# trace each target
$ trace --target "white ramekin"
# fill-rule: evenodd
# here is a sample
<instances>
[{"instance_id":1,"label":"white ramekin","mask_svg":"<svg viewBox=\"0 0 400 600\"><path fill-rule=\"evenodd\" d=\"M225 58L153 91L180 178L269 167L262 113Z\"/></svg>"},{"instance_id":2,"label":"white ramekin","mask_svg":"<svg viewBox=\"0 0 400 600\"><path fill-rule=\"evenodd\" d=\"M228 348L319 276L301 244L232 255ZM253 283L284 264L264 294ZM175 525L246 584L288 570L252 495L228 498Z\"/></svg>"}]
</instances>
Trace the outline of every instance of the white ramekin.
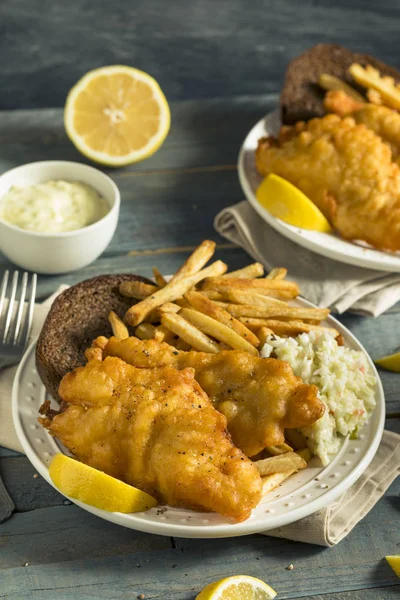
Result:
<instances>
[{"instance_id":1,"label":"white ramekin","mask_svg":"<svg viewBox=\"0 0 400 600\"><path fill-rule=\"evenodd\" d=\"M102 219L86 227L74 231L58 233L39 233L27 231L0 220L0 250L13 262L22 268L44 274L59 274L79 269L93 262L105 250L112 238L117 225L120 206L120 193L114 182L106 175L97 169L80 163L65 161L44 161L26 164L0 175L0 198L14 185L23 187L54 180L80 181L92 186L108 202L110 210Z\"/></svg>"}]
</instances>

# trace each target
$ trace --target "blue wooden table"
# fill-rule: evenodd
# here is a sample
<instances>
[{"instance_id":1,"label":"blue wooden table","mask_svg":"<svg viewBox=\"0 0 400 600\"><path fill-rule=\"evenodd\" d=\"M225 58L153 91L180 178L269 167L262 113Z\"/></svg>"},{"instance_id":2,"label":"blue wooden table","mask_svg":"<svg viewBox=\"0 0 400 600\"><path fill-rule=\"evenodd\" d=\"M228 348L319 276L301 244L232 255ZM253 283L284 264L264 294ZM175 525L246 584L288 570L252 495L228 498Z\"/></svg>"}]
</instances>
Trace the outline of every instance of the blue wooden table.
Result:
<instances>
[{"instance_id":1,"label":"blue wooden table","mask_svg":"<svg viewBox=\"0 0 400 600\"><path fill-rule=\"evenodd\" d=\"M39 277L39 298L46 298L61 282L70 284L101 273L132 272L150 276L153 264L165 273L172 273L204 237L217 241L217 256L237 269L250 261L243 251L222 240L213 230L213 217L220 209L242 199L235 163L241 141L254 123L276 106L284 65L291 56L318 41L337 41L375 54L396 65L397 51L399 4L383 0L375 14L376 2L303 2L301 10L295 0L257 2L210 0L204 2L156 1L148 3L98 0L75 0L37 3L21 0L0 6L2 93L0 97L0 171L34 160L57 159L83 160L67 139L63 129L61 108L45 108L62 105L66 93L82 72L101 64L126 63L148 70L158 78L171 102L172 129L160 152L143 163L109 173L122 191L121 221L110 247L95 263L78 272L60 277ZM399 597L399 581L384 561L384 555L399 553L399 482L395 482L372 511L337 548L325 549L256 535L226 540L190 540L161 537L128 530L100 520L68 502L39 477L25 457L2 448L0 456L0 472L17 508L15 514L0 527L0 597L15 600L76 600L151 598L190 600L209 582L231 574L243 573L266 579L279 593L279 598L308 598L330 600L387 600ZM374 359L398 347L400 312L398 305L376 320L347 314L340 319L363 343ZM387 428L400 432L399 376L381 372L387 400ZM0 255L0 273L10 264ZM294 570L285 569L292 562Z\"/></svg>"}]
</instances>

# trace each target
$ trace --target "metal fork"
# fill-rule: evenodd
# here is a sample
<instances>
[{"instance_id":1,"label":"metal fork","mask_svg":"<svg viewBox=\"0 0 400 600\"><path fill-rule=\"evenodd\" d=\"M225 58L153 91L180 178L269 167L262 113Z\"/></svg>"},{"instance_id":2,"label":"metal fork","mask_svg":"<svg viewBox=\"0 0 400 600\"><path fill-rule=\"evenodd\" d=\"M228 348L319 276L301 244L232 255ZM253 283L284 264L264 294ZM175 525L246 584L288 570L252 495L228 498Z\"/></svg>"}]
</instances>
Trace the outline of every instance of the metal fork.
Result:
<instances>
[{"instance_id":1,"label":"metal fork","mask_svg":"<svg viewBox=\"0 0 400 600\"><path fill-rule=\"evenodd\" d=\"M19 272L15 270L12 275L7 308L6 303L7 290L10 274L8 270L4 273L0 289L0 369L17 364L22 357L28 341L32 325L34 305L36 292L37 280L37 276L35 273L30 277L27 272L23 272L19 293L17 298ZM27 300L27 304L25 307L25 300Z\"/></svg>"}]
</instances>

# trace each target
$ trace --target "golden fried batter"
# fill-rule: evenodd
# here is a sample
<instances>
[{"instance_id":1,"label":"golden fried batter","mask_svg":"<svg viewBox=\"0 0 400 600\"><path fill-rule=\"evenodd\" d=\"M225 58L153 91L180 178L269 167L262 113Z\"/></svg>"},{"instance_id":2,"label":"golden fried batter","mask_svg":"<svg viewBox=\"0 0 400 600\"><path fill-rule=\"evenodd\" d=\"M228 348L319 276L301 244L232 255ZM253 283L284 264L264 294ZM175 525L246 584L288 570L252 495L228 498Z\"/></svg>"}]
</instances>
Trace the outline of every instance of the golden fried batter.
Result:
<instances>
[{"instance_id":1,"label":"golden fried batter","mask_svg":"<svg viewBox=\"0 0 400 600\"><path fill-rule=\"evenodd\" d=\"M298 428L313 424L323 415L325 407L317 395L317 388L303 383L301 379L295 376L289 364L276 359L256 357L240 350L224 351L214 354L191 351L179 351L167 344L151 340L144 341L133 337L123 340L110 338L103 351L105 356L117 356L136 367L149 368L160 366L171 366L177 369L194 368L195 378L210 398L216 408L226 416L228 423L228 428L234 443L248 456L253 456L268 446L284 443L284 428Z\"/></svg>"},{"instance_id":2,"label":"golden fried batter","mask_svg":"<svg viewBox=\"0 0 400 600\"><path fill-rule=\"evenodd\" d=\"M108 357L104 361L94 360L64 376L59 389L60 398L69 406L62 412L41 421L80 461L144 490L161 501L173 506L214 511L239 521L246 519L261 497L262 482L256 466L238 449L234 447L226 428L226 418L215 409L194 378L193 369L179 371L168 367L156 369L138 369L117 358Z\"/></svg>"},{"instance_id":3,"label":"golden fried batter","mask_svg":"<svg viewBox=\"0 0 400 600\"><path fill-rule=\"evenodd\" d=\"M400 115L397 111L385 106L368 103L360 103L350 98L342 91L331 91L326 94L324 102L324 106L327 112L335 113L343 117L351 115L357 123L364 124L378 135L390 148L392 152L392 159L398 162L400 155Z\"/></svg>"},{"instance_id":4,"label":"golden fried batter","mask_svg":"<svg viewBox=\"0 0 400 600\"><path fill-rule=\"evenodd\" d=\"M344 118L331 114L283 130L280 139L264 138L259 141L256 153L256 165L261 176L274 173L288 180L304 192L321 210L333 226L345 239L366 242L379 249L394 251L400 250L400 168L392 160L390 148L384 141L364 124L357 124L352 117Z\"/></svg>"}]
</instances>

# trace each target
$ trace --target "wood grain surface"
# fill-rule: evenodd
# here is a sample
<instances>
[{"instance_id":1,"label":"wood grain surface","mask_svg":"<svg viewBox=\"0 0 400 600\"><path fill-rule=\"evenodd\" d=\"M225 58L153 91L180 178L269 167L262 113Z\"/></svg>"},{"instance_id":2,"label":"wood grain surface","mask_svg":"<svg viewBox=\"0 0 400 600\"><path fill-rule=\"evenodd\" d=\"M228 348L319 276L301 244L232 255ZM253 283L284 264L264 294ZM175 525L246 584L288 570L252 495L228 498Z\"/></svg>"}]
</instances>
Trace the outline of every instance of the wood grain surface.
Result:
<instances>
[{"instance_id":1,"label":"wood grain surface","mask_svg":"<svg viewBox=\"0 0 400 600\"><path fill-rule=\"evenodd\" d=\"M81 271L63 276L40 276L37 296L42 300L63 283L71 284L101 273L134 272L149 276L154 264L165 274L172 273L204 237L217 241L217 255L235 269L245 265L249 259L245 253L219 237L213 230L213 219L218 210L242 199L235 164L240 145L251 126L276 106L284 68L290 58L315 43L327 40L372 53L393 65L400 64L397 51L399 3L392 0L375 1L269 0L138 1L109 0L16 0L0 3L0 70L2 85L0 100L0 173L17 165L37 160L60 159L84 161L64 134L61 109L70 86L88 69L111 63L131 64L152 73L159 81L172 105L172 128L164 145L153 157L140 164L118 170L106 170L119 186L122 196L121 217L115 237L101 258ZM279 593L278 598L312 598L316 600L394 600L399 595L399 580L385 563L384 555L399 553L400 481L395 482L377 505L340 545L330 550L258 535L226 540L190 540L149 535L107 523L73 505L40 478L24 455L0 448L0 472L17 508L14 516L0 526L0 600L62 600L135 599L192 600L207 583L231 574L244 573L266 579ZM374 359L398 347L400 305L375 320L347 313L339 318L360 340ZM400 432L399 376L381 371L387 402L387 428ZM0 252L0 273L11 265ZM292 562L294 570L285 569Z\"/></svg>"}]
</instances>

